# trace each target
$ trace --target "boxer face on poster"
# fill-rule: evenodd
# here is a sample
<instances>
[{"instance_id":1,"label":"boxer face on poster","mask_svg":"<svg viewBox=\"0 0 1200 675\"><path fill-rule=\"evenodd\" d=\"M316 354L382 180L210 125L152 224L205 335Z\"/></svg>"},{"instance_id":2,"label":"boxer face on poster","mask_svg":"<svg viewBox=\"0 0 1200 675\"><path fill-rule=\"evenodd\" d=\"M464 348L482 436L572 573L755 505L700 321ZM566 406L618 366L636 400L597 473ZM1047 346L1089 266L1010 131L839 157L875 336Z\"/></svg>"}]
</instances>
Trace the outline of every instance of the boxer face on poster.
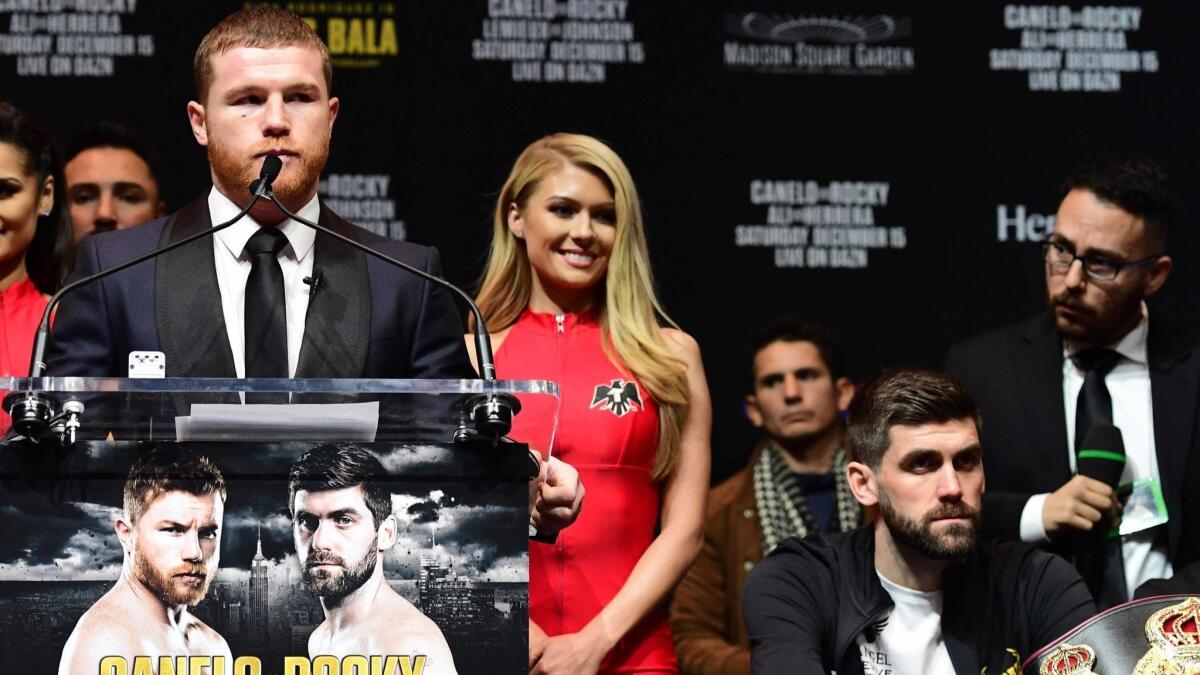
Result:
<instances>
[{"instance_id":1,"label":"boxer face on poster","mask_svg":"<svg viewBox=\"0 0 1200 675\"><path fill-rule=\"evenodd\" d=\"M220 529L223 517L223 498L213 493L198 495L176 490L166 492L154 499L134 523L123 517L116 522L115 528L127 555L131 557L133 577L165 604L171 606L193 606L203 599L218 567L220 554Z\"/></svg>"},{"instance_id":2,"label":"boxer face on poster","mask_svg":"<svg viewBox=\"0 0 1200 675\"><path fill-rule=\"evenodd\" d=\"M298 209L316 194L319 176L328 156L333 125L339 109L339 100L330 96L324 73L322 54L315 49L299 46L276 48L234 47L211 57L212 78L203 102L191 101L187 106L190 123L197 142L206 147L214 185L230 200L241 206L249 202L248 184L258 176L263 160L268 155L277 155L283 163L283 169L274 184L274 191L281 201L291 209ZM269 204L261 213L278 215Z\"/></svg>"},{"instance_id":3,"label":"boxer face on poster","mask_svg":"<svg viewBox=\"0 0 1200 675\"><path fill-rule=\"evenodd\" d=\"M1052 246L1075 255L1121 264L1157 256L1150 264L1120 268L1114 279L1094 279L1086 273L1082 261L1072 261L1065 271L1047 263L1045 270L1049 305L1054 314L1057 330L1067 340L1075 344L1099 346L1113 344L1141 321L1141 301L1162 287L1172 266L1170 258L1162 254L1162 243L1148 236L1144 220L1100 199L1090 190L1074 189L1061 202L1056 218L1054 231L1049 240Z\"/></svg>"},{"instance_id":4,"label":"boxer face on poster","mask_svg":"<svg viewBox=\"0 0 1200 675\"><path fill-rule=\"evenodd\" d=\"M395 518L390 515L377 524L368 506L361 485L345 488L315 491L297 489L294 499L293 533L297 554L302 567L302 577L307 588L321 598L334 601L344 598L360 588L375 574L382 576L381 553L391 548L396 540L397 531Z\"/></svg>"},{"instance_id":5,"label":"boxer face on poster","mask_svg":"<svg viewBox=\"0 0 1200 675\"><path fill-rule=\"evenodd\" d=\"M599 177L586 169L564 162L561 168L544 177L520 209L515 203L510 206L508 217L509 230L518 238L523 239L532 270L536 296L539 288L552 294L592 292L604 279L616 237L617 218L612 189Z\"/></svg>"},{"instance_id":6,"label":"boxer face on poster","mask_svg":"<svg viewBox=\"0 0 1200 675\"><path fill-rule=\"evenodd\" d=\"M96 675L99 662L112 655L124 658L170 656L226 657L226 664L233 664L229 646L223 637L188 610L203 599L218 568L226 486L218 468L205 457L187 451L153 450L135 460L125 483L122 515L113 524L124 554L120 576L114 586L81 616L62 650L59 675Z\"/></svg>"},{"instance_id":7,"label":"boxer face on poster","mask_svg":"<svg viewBox=\"0 0 1200 675\"><path fill-rule=\"evenodd\" d=\"M422 656L422 671L428 675L454 673L453 658L439 627L390 587L384 576L383 554L395 544L398 535L385 468L372 454L352 444L327 444L304 451L289 470L289 510L292 515L294 543L305 586L320 599L325 619L309 636L308 655L373 655L378 654Z\"/></svg>"}]
</instances>

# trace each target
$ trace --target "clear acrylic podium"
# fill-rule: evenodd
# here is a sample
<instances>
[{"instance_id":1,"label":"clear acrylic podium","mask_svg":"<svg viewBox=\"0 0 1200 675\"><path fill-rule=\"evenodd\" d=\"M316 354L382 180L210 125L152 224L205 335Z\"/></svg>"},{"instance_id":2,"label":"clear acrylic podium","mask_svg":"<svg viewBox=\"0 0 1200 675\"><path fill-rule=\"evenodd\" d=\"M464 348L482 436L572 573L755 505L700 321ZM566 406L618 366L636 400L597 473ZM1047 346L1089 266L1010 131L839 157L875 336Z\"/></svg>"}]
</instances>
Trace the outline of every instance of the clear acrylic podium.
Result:
<instances>
[{"instance_id":1,"label":"clear acrylic podium","mask_svg":"<svg viewBox=\"0 0 1200 675\"><path fill-rule=\"evenodd\" d=\"M0 661L24 673L56 673L63 648L78 619L133 566L112 525L121 516L126 479L135 460L150 453L202 455L220 471L226 486L218 565L205 594L189 611L226 639L234 656L257 658L263 674L284 672L285 658L308 657L308 637L325 618L321 599L303 583L289 499L289 474L304 451L332 443L339 453L366 452L382 466L398 531L395 544L382 552L385 583L438 625L452 651L458 673L522 673L527 671L528 564L528 487L533 467L526 445L475 433L472 413L490 396L509 395L519 400L524 414L558 416L558 385L544 381L327 379L206 379L38 378L31 389L54 400L55 413L82 408L73 421L59 420L60 434L50 433L36 443L9 431L0 449L0 601ZM0 378L0 391L27 391L31 382L23 378ZM285 403L243 405L247 393L254 402L264 394L284 395ZM539 448L544 455L552 450L552 439Z\"/></svg>"}]
</instances>

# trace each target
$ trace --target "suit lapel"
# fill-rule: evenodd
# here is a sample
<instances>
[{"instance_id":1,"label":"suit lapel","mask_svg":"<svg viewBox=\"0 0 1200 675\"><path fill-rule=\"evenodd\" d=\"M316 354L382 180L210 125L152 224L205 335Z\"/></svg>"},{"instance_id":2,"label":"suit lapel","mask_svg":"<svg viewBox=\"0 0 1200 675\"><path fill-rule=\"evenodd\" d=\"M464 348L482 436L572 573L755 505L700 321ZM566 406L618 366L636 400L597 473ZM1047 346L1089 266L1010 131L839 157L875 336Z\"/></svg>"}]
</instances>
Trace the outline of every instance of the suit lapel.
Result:
<instances>
[{"instance_id":1,"label":"suit lapel","mask_svg":"<svg viewBox=\"0 0 1200 675\"><path fill-rule=\"evenodd\" d=\"M1169 516L1171 556L1173 556L1180 538L1178 528L1182 525L1178 511L1181 506L1184 486L1182 481L1189 453L1193 445L1194 424L1197 402L1197 380L1189 344L1159 321L1151 321L1147 343L1151 388L1155 445L1160 478Z\"/></svg>"},{"instance_id":2,"label":"suit lapel","mask_svg":"<svg viewBox=\"0 0 1200 675\"><path fill-rule=\"evenodd\" d=\"M1030 434L1029 441L1038 465L1046 468L1042 484L1058 487L1070 480L1062 373L1062 345L1050 314L1044 314L1027 323L1021 332L1021 360L1014 365ZM1002 419L991 423L1006 423ZM1047 440L1039 444L1038 438Z\"/></svg>"},{"instance_id":3,"label":"suit lapel","mask_svg":"<svg viewBox=\"0 0 1200 675\"><path fill-rule=\"evenodd\" d=\"M223 314L215 267L212 238L207 237L160 256L156 262L155 299L159 338L166 356L167 375L171 377L237 377ZM189 204L172 216L164 227L158 246L163 246L209 228L211 224L206 197Z\"/></svg>"},{"instance_id":4,"label":"suit lapel","mask_svg":"<svg viewBox=\"0 0 1200 675\"><path fill-rule=\"evenodd\" d=\"M318 232L314 245L313 275L320 274L321 281L310 297L305 320L305 328L295 377L316 378L361 377L365 366L371 317L371 291L365 254L324 233ZM350 226L322 205L319 223L340 234L354 237Z\"/></svg>"}]
</instances>

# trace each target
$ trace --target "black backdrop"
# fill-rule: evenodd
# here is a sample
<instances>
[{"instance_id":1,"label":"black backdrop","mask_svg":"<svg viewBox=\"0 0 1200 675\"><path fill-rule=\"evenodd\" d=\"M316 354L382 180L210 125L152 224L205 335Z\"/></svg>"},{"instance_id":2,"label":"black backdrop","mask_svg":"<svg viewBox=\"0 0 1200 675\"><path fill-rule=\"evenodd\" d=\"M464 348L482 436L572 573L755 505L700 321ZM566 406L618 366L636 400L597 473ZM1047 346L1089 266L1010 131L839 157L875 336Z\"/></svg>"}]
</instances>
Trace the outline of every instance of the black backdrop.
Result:
<instances>
[{"instance_id":1,"label":"black backdrop","mask_svg":"<svg viewBox=\"0 0 1200 675\"><path fill-rule=\"evenodd\" d=\"M668 312L702 344L714 403L714 480L741 466L755 436L741 413L747 378L743 344L752 329L784 311L831 321L844 333L852 376L861 377L880 365L939 364L952 341L1037 311L1044 301L1036 241L1046 235L1064 173L1084 160L1115 155L1155 157L1169 169L1179 190L1179 218L1170 249L1177 266L1154 306L1195 324L1192 302L1198 283L1193 191L1200 140L1191 131L1197 100L1190 30L1200 13L1188 3L1111 6L828 2L536 0L398 0L394 2L280 2L313 22L335 54L334 92L343 101L322 193L343 214L388 233L440 248L450 280L469 285L478 277L490 232L489 207L514 157L534 137L564 129L605 138L627 160L643 198L655 271ZM164 194L172 210L208 189L207 166L187 127L184 107L191 94L191 57L202 35L239 1L0 0L0 95L41 116L63 140L103 118L135 124L159 156ZM356 176L385 177L386 194L372 194Z\"/></svg>"}]
</instances>

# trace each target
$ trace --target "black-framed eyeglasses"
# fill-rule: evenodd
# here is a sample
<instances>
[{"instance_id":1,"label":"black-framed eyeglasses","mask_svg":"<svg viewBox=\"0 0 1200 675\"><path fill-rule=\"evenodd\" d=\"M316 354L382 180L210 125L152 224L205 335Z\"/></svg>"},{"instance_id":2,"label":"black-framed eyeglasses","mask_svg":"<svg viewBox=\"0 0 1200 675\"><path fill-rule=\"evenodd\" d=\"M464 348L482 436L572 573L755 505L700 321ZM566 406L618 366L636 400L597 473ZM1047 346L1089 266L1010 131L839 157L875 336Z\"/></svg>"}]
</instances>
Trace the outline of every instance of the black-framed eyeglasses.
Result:
<instances>
[{"instance_id":1,"label":"black-framed eyeglasses","mask_svg":"<svg viewBox=\"0 0 1200 675\"><path fill-rule=\"evenodd\" d=\"M1048 241L1041 244L1044 260L1051 269L1059 273L1065 273L1076 260L1081 261L1084 271L1088 277L1096 280L1109 281L1114 280L1123 269L1147 265L1161 258L1163 254L1156 254L1140 259L1128 262L1116 260L1097 254L1077 255L1070 244L1060 241Z\"/></svg>"}]
</instances>

